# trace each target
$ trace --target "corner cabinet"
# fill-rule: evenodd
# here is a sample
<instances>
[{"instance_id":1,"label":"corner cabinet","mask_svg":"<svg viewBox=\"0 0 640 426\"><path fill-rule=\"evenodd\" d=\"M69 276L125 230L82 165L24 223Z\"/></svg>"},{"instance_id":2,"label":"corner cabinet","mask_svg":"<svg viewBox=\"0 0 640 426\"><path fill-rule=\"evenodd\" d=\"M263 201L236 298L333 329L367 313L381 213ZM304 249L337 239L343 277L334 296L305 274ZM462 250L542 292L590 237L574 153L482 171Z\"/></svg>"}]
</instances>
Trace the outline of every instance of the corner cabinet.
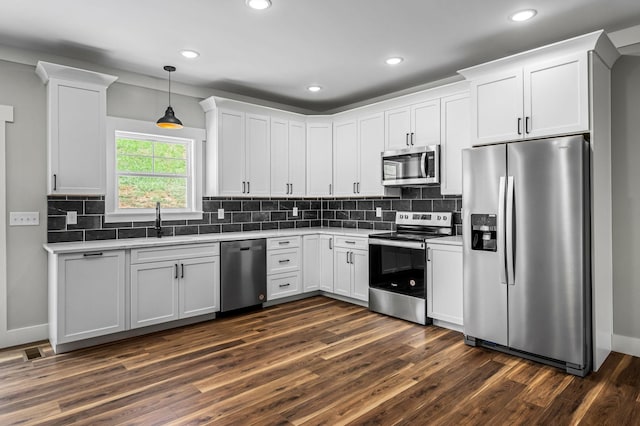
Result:
<instances>
[{"instance_id":1,"label":"corner cabinet","mask_svg":"<svg viewBox=\"0 0 640 426\"><path fill-rule=\"evenodd\" d=\"M105 168L106 142L106 90L118 77L41 61L36 65L36 73L47 86L47 130L48 152L48 194L104 195L106 190L106 172Z\"/></svg>"},{"instance_id":2,"label":"corner cabinet","mask_svg":"<svg viewBox=\"0 0 640 426\"><path fill-rule=\"evenodd\" d=\"M53 349L57 352L57 345L105 335L126 330L125 317L125 303L126 299L125 288L125 250L120 250L64 254L49 254L49 335Z\"/></svg>"},{"instance_id":3,"label":"corner cabinet","mask_svg":"<svg viewBox=\"0 0 640 426\"><path fill-rule=\"evenodd\" d=\"M309 292L319 290L330 293L334 293L334 236L321 234L322 235L304 235L303 240L303 292Z\"/></svg>"},{"instance_id":4,"label":"corner cabinet","mask_svg":"<svg viewBox=\"0 0 640 426\"><path fill-rule=\"evenodd\" d=\"M208 244L132 249L130 270L131 282L130 302L131 306L131 328L137 328L219 311L220 307L220 260L219 243Z\"/></svg>"},{"instance_id":5,"label":"corner cabinet","mask_svg":"<svg viewBox=\"0 0 640 426\"><path fill-rule=\"evenodd\" d=\"M589 112L588 57L586 51L558 58L524 62L522 66L481 76L471 81L471 137L474 145L479 145L514 140L584 132L589 131Z\"/></svg>"}]
</instances>

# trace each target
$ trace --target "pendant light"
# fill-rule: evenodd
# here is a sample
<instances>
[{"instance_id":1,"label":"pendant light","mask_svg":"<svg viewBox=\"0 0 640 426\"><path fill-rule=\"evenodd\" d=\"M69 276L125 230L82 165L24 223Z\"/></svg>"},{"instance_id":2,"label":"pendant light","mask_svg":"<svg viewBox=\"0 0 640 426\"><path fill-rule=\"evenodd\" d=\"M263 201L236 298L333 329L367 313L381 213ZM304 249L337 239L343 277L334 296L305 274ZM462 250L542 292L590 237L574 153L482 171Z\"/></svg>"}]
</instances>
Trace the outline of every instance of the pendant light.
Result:
<instances>
[{"instance_id":1,"label":"pendant light","mask_svg":"<svg viewBox=\"0 0 640 426\"><path fill-rule=\"evenodd\" d=\"M171 72L173 72L177 69L173 66L167 65L162 68L169 73L169 105L166 110L164 116L159 119L156 124L159 127L169 129L179 129L183 128L182 122L175 116L173 109L171 106Z\"/></svg>"}]
</instances>

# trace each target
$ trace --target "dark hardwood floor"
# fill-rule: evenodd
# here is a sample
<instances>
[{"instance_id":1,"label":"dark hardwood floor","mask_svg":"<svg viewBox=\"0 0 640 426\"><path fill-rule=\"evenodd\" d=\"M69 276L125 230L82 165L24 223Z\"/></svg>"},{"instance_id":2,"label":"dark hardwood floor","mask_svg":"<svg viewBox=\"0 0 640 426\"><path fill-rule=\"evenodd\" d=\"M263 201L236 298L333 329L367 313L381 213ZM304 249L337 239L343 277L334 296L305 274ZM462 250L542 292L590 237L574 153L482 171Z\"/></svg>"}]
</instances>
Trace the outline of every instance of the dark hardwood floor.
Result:
<instances>
[{"instance_id":1,"label":"dark hardwood floor","mask_svg":"<svg viewBox=\"0 0 640 426\"><path fill-rule=\"evenodd\" d=\"M432 326L425 327L369 312L364 308L323 297L315 297L254 312L56 356L47 344L38 345L44 357L26 360L23 347L0 351L0 424L75 424L98 425L126 424L307 425L370 424L388 425L533 424L564 424L611 425L640 424L640 359L612 352L600 371L580 380L559 370L485 349L466 347L460 333Z\"/></svg>"}]
</instances>

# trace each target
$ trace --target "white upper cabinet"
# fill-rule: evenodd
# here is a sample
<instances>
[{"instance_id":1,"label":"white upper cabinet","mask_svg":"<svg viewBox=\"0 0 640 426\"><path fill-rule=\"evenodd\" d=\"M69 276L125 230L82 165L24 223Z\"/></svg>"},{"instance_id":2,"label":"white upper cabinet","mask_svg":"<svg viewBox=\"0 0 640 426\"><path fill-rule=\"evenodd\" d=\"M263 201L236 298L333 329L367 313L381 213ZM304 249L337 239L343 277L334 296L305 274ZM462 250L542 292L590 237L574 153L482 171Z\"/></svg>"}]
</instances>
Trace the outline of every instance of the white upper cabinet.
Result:
<instances>
[{"instance_id":1,"label":"white upper cabinet","mask_svg":"<svg viewBox=\"0 0 640 426\"><path fill-rule=\"evenodd\" d=\"M218 152L219 156L218 167L219 195L234 196L270 196L270 120L268 116L223 109L218 109Z\"/></svg>"},{"instance_id":2,"label":"white upper cabinet","mask_svg":"<svg viewBox=\"0 0 640 426\"><path fill-rule=\"evenodd\" d=\"M305 159L306 150L305 137L305 123L290 121L277 118L271 118L271 192L272 196L300 196L305 195L306 188L305 185L306 174Z\"/></svg>"},{"instance_id":3,"label":"white upper cabinet","mask_svg":"<svg viewBox=\"0 0 640 426\"><path fill-rule=\"evenodd\" d=\"M354 195L357 194L358 172L358 152L357 121L352 119L351 121L339 122L334 123L334 134L333 138L334 144L334 180L335 189L333 195L340 196Z\"/></svg>"},{"instance_id":4,"label":"white upper cabinet","mask_svg":"<svg viewBox=\"0 0 640 426\"><path fill-rule=\"evenodd\" d=\"M358 195L384 195L384 188L382 185L382 175L381 154L384 150L384 115L380 113L358 119L359 154L359 179L357 187Z\"/></svg>"},{"instance_id":5,"label":"white upper cabinet","mask_svg":"<svg viewBox=\"0 0 640 426\"><path fill-rule=\"evenodd\" d=\"M471 147L470 134L469 130L470 122L470 102L469 93L467 92L441 98L441 164L443 165L441 169L441 193L444 195L453 195L462 194L462 150Z\"/></svg>"},{"instance_id":6,"label":"white upper cabinet","mask_svg":"<svg viewBox=\"0 0 640 426\"><path fill-rule=\"evenodd\" d=\"M118 77L39 61L35 71L47 86L47 129L48 151L48 194L58 194L104 195L106 190L106 90Z\"/></svg>"},{"instance_id":7,"label":"white upper cabinet","mask_svg":"<svg viewBox=\"0 0 640 426\"><path fill-rule=\"evenodd\" d=\"M472 80L471 87L471 135L473 144L478 145L513 140L551 136L589 131L589 97L587 52L580 53L541 61L530 61L510 70L491 73Z\"/></svg>"},{"instance_id":8,"label":"white upper cabinet","mask_svg":"<svg viewBox=\"0 0 640 426\"><path fill-rule=\"evenodd\" d=\"M306 140L307 168L306 172L307 176L307 196L327 196L333 194L333 151L332 126L331 122L322 122L308 121L306 130L307 136Z\"/></svg>"},{"instance_id":9,"label":"white upper cabinet","mask_svg":"<svg viewBox=\"0 0 640 426\"><path fill-rule=\"evenodd\" d=\"M408 106L393 109L385 111L386 134L385 138L386 140L385 145L387 150L393 150L407 148L414 146L420 146L431 145L440 143L440 99L435 99Z\"/></svg>"},{"instance_id":10,"label":"white upper cabinet","mask_svg":"<svg viewBox=\"0 0 640 426\"><path fill-rule=\"evenodd\" d=\"M384 194L384 188L381 182L381 153L384 149L384 116L382 112L356 119L334 123L334 182L335 188L334 195L338 196L369 195L379 196Z\"/></svg>"}]
</instances>

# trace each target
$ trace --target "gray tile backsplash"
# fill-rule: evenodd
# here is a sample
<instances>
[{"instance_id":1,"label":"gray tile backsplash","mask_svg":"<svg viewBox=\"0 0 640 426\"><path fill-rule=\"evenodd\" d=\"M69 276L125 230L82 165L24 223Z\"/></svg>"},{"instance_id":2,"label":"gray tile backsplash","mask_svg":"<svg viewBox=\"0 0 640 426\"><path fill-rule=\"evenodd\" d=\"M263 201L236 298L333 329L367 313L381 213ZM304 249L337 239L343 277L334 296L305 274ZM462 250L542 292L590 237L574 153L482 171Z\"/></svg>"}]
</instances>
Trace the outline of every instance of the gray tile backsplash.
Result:
<instances>
[{"instance_id":1,"label":"gray tile backsplash","mask_svg":"<svg viewBox=\"0 0 640 426\"><path fill-rule=\"evenodd\" d=\"M454 211L455 234L461 234L461 197L441 196L439 185L420 188L403 188L401 197L387 198L377 197L367 198L279 199L273 198L247 199L215 197L203 197L203 218L198 220L162 222L164 236L299 228L310 227L334 227L385 230L393 230L396 211ZM147 237L155 237L154 221L104 223L104 197L48 196L48 243ZM66 211L77 211L78 223L74 225L66 225ZM217 211L220 207L225 210L224 219L217 219ZM378 206L382 208L382 218L376 217L375 210ZM293 207L298 207L298 216L293 216Z\"/></svg>"}]
</instances>

